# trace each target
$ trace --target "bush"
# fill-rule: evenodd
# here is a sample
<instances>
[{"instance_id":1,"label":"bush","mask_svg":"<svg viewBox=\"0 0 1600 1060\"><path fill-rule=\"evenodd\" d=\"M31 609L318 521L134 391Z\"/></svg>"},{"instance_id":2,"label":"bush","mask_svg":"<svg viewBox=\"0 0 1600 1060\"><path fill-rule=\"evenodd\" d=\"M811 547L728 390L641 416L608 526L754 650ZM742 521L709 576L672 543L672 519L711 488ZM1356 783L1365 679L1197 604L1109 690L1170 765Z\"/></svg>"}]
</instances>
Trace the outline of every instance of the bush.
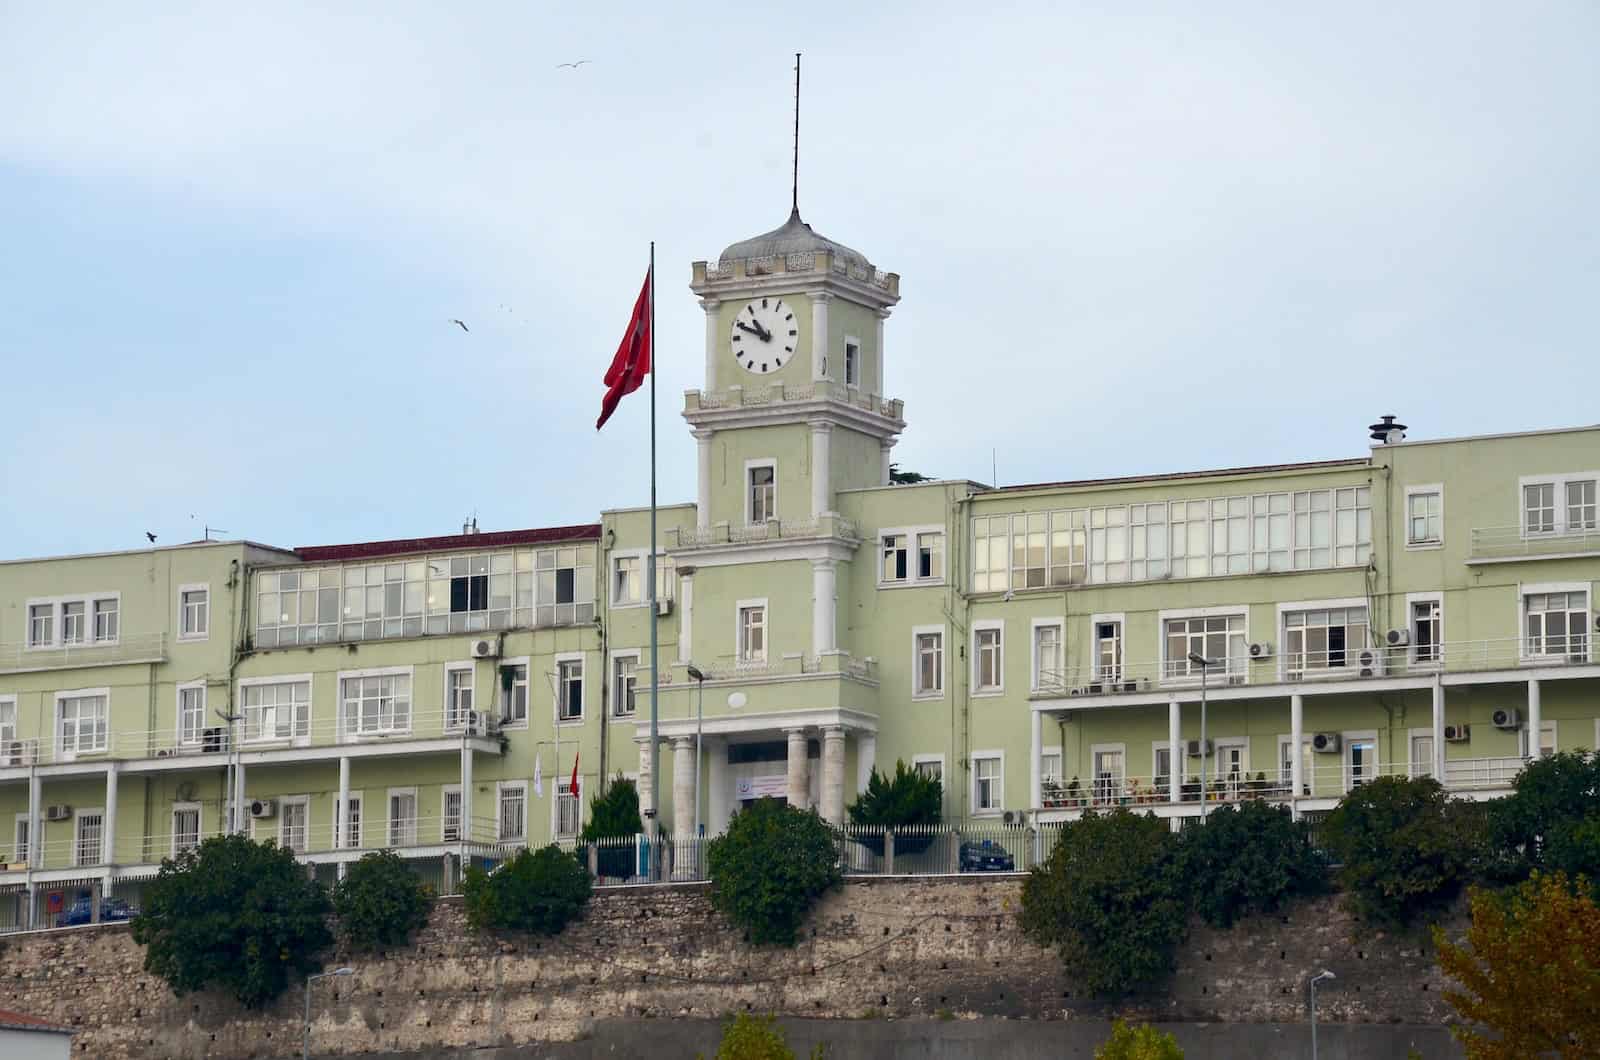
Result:
<instances>
[{"instance_id":1,"label":"bush","mask_svg":"<svg viewBox=\"0 0 1600 1060\"><path fill-rule=\"evenodd\" d=\"M731 820L725 833L710 842L707 854L712 904L748 933L751 943L793 946L800 923L818 897L841 882L832 830L813 812L800 810L766 797L737 812Z\"/></svg>"},{"instance_id":2,"label":"bush","mask_svg":"<svg viewBox=\"0 0 1600 1060\"><path fill-rule=\"evenodd\" d=\"M1380 777L1349 792L1322 825L1322 839L1330 854L1341 864L1339 879L1352 911L1365 919L1388 926L1403 926L1448 904L1471 877L1483 840L1482 814L1469 807L1451 805L1441 785L1433 778Z\"/></svg>"},{"instance_id":3,"label":"bush","mask_svg":"<svg viewBox=\"0 0 1600 1060\"><path fill-rule=\"evenodd\" d=\"M1121 1019L1114 1022L1112 1035L1095 1053L1096 1060L1183 1060L1184 1053L1173 1034L1161 1032L1149 1024L1131 1026Z\"/></svg>"},{"instance_id":4,"label":"bush","mask_svg":"<svg viewBox=\"0 0 1600 1060\"><path fill-rule=\"evenodd\" d=\"M332 899L342 936L353 950L366 950L405 945L413 931L423 926L428 918L430 891L400 857L392 851L370 852L348 867L345 878L335 886Z\"/></svg>"},{"instance_id":5,"label":"bush","mask_svg":"<svg viewBox=\"0 0 1600 1060\"><path fill-rule=\"evenodd\" d=\"M1519 879L1535 869L1567 871L1571 875L1586 871L1587 861L1573 843L1582 844L1582 836L1560 835L1579 822L1600 816L1600 753L1579 752L1563 752L1531 762L1515 778L1512 795L1494 803L1493 832L1495 843L1515 862ZM1579 856L1576 862L1558 863L1552 859L1552 847L1561 859Z\"/></svg>"},{"instance_id":6,"label":"bush","mask_svg":"<svg viewBox=\"0 0 1600 1060\"><path fill-rule=\"evenodd\" d=\"M1444 996L1462 1019L1451 1030L1472 1060L1519 1060L1524 1057L1557 1056L1564 1060L1600 1056L1600 911L1585 884L1574 889L1563 874L1535 874L1505 897L1474 888L1471 901L1472 921L1467 938L1471 950L1454 945L1438 927L1433 931L1440 969L1462 987L1446 990Z\"/></svg>"},{"instance_id":7,"label":"bush","mask_svg":"<svg viewBox=\"0 0 1600 1060\"><path fill-rule=\"evenodd\" d=\"M591 895L592 882L585 866L573 855L552 844L536 850L524 849L489 873L475 866L463 877L463 896L469 925L477 930L520 932L547 935L557 934L582 911Z\"/></svg>"},{"instance_id":8,"label":"bush","mask_svg":"<svg viewBox=\"0 0 1600 1060\"><path fill-rule=\"evenodd\" d=\"M146 948L144 968L162 979L179 995L208 988L226 991L248 1008L266 1007L293 982L321 967L316 955L333 941L326 920L331 907L325 890L308 876L293 854L271 842L257 843L239 834L209 838L195 848L163 861L157 876L144 892L141 914L132 921L133 938Z\"/></svg>"},{"instance_id":9,"label":"bush","mask_svg":"<svg viewBox=\"0 0 1600 1060\"><path fill-rule=\"evenodd\" d=\"M908 768L902 760L898 760L892 777L879 773L874 765L871 771L867 788L846 810L852 825L897 828L920 825L938 825L941 820L943 794L941 780Z\"/></svg>"},{"instance_id":10,"label":"bush","mask_svg":"<svg viewBox=\"0 0 1600 1060\"><path fill-rule=\"evenodd\" d=\"M1295 821L1287 808L1249 800L1236 806L1221 806L1209 813L1201 826L1188 828L1179 839L1179 864L1182 878L1190 882L1195 911L1212 926L1228 928L1241 916L1273 912L1294 897L1326 891L1327 875L1324 859L1309 844L1307 826Z\"/></svg>"},{"instance_id":11,"label":"bush","mask_svg":"<svg viewBox=\"0 0 1600 1060\"><path fill-rule=\"evenodd\" d=\"M755 1016L741 1012L725 1025L715 1060L796 1060L796 1055L788 1046L783 1031L775 1025L774 1017L768 1016ZM825 1047L819 1044L811 1054L813 1060L821 1060L825 1053Z\"/></svg>"},{"instance_id":12,"label":"bush","mask_svg":"<svg viewBox=\"0 0 1600 1060\"><path fill-rule=\"evenodd\" d=\"M1600 814L1592 814L1584 819L1558 823L1550 831L1545 840L1542 859L1548 872L1565 874L1570 879L1587 879L1596 898L1600 901Z\"/></svg>"},{"instance_id":13,"label":"bush","mask_svg":"<svg viewBox=\"0 0 1600 1060\"><path fill-rule=\"evenodd\" d=\"M1068 973L1097 995L1119 995L1157 981L1170 970L1173 951L1185 932L1188 909L1178 862L1178 843L1166 820L1118 809L1107 816L1088 811L1081 820L1064 825L1059 839L1047 862L1031 871L1023 886L1021 924L1026 935L1037 943L1056 947Z\"/></svg>"}]
</instances>

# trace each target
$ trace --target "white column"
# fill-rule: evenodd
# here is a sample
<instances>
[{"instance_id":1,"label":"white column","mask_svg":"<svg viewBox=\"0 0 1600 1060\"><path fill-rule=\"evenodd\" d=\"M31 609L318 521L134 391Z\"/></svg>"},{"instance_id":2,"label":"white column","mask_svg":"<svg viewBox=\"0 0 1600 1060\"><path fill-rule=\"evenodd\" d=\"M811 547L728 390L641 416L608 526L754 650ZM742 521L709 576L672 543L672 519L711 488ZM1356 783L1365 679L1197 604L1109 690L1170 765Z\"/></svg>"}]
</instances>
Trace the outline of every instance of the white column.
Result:
<instances>
[{"instance_id":1,"label":"white column","mask_svg":"<svg viewBox=\"0 0 1600 1060\"><path fill-rule=\"evenodd\" d=\"M885 322L889 314L888 310L881 309L877 313L876 342L873 376L871 382L873 392L881 398L884 394L884 344Z\"/></svg>"},{"instance_id":2,"label":"white column","mask_svg":"<svg viewBox=\"0 0 1600 1060\"><path fill-rule=\"evenodd\" d=\"M787 729L787 776L786 795L789 805L802 809L808 806L809 775L808 768L806 731L802 728Z\"/></svg>"},{"instance_id":3,"label":"white column","mask_svg":"<svg viewBox=\"0 0 1600 1060\"><path fill-rule=\"evenodd\" d=\"M673 838L677 840L690 839L693 833L694 809L694 741L692 737L676 737L671 740L673 752Z\"/></svg>"},{"instance_id":4,"label":"white column","mask_svg":"<svg viewBox=\"0 0 1600 1060\"><path fill-rule=\"evenodd\" d=\"M1531 678L1528 682L1527 704L1528 758L1534 761L1539 757L1541 720L1542 716L1540 680Z\"/></svg>"},{"instance_id":5,"label":"white column","mask_svg":"<svg viewBox=\"0 0 1600 1060\"><path fill-rule=\"evenodd\" d=\"M1432 742L1432 770L1434 778L1444 785L1446 777L1444 729L1446 701L1441 678L1436 674L1432 692L1432 715L1431 720Z\"/></svg>"},{"instance_id":6,"label":"white column","mask_svg":"<svg viewBox=\"0 0 1600 1060\"><path fill-rule=\"evenodd\" d=\"M652 759L649 739L637 740L639 749L638 788L640 811L648 834L655 834L651 822L650 811L654 809L651 799L652 793L651 771ZM551 784L557 783L556 778L552 778Z\"/></svg>"},{"instance_id":7,"label":"white column","mask_svg":"<svg viewBox=\"0 0 1600 1060\"><path fill-rule=\"evenodd\" d=\"M718 309L721 303L715 299L702 299L701 303L706 315L705 340L705 371L704 386L707 391L716 390L716 369L720 361L719 353L721 336L718 321Z\"/></svg>"},{"instance_id":8,"label":"white column","mask_svg":"<svg viewBox=\"0 0 1600 1060\"><path fill-rule=\"evenodd\" d=\"M249 806L246 800L247 783L246 778L246 768L241 755L235 766L235 789L233 803L235 808L234 821L235 831L240 834L248 834L249 824Z\"/></svg>"},{"instance_id":9,"label":"white column","mask_svg":"<svg viewBox=\"0 0 1600 1060\"><path fill-rule=\"evenodd\" d=\"M834 651L836 646L836 560L813 560L813 651L818 654Z\"/></svg>"},{"instance_id":10,"label":"white column","mask_svg":"<svg viewBox=\"0 0 1600 1060\"><path fill-rule=\"evenodd\" d=\"M832 508L831 471L831 440L832 424L825 421L810 421L811 505L813 518L819 519Z\"/></svg>"},{"instance_id":11,"label":"white column","mask_svg":"<svg viewBox=\"0 0 1600 1060\"><path fill-rule=\"evenodd\" d=\"M889 486L891 479L891 469L892 449L894 442L892 438L883 438L881 442L881 464L880 485Z\"/></svg>"},{"instance_id":12,"label":"white column","mask_svg":"<svg viewBox=\"0 0 1600 1060\"><path fill-rule=\"evenodd\" d=\"M705 829L707 837L719 834L725 827L730 814L729 799L729 786L727 780L727 752L726 741L720 738L707 737L705 744L705 774L706 808Z\"/></svg>"},{"instance_id":13,"label":"white column","mask_svg":"<svg viewBox=\"0 0 1600 1060\"><path fill-rule=\"evenodd\" d=\"M333 835L335 849L342 849L347 845L350 837L346 835L349 815L348 810L350 795L350 781L351 761L348 756L342 756L339 760L339 787L336 807L336 819Z\"/></svg>"},{"instance_id":14,"label":"white column","mask_svg":"<svg viewBox=\"0 0 1600 1060\"><path fill-rule=\"evenodd\" d=\"M679 616L678 657L677 661L681 664L686 664L692 661L692 624L694 600L693 588L694 584L694 568L686 567L679 570L679 591L678 612Z\"/></svg>"},{"instance_id":15,"label":"white column","mask_svg":"<svg viewBox=\"0 0 1600 1060\"><path fill-rule=\"evenodd\" d=\"M868 786L875 761L876 749L876 736L872 733L858 733L856 738L858 763L857 772L857 795L865 791Z\"/></svg>"},{"instance_id":16,"label":"white column","mask_svg":"<svg viewBox=\"0 0 1600 1060\"><path fill-rule=\"evenodd\" d=\"M1303 750L1304 735L1303 696L1295 693L1291 698L1291 746L1290 763L1291 805L1294 815L1298 818L1298 802L1302 795L1305 781L1303 774L1304 755Z\"/></svg>"},{"instance_id":17,"label":"white column","mask_svg":"<svg viewBox=\"0 0 1600 1060\"><path fill-rule=\"evenodd\" d=\"M841 726L829 726L823 730L821 799L822 817L834 825L842 825L844 820L845 733Z\"/></svg>"},{"instance_id":18,"label":"white column","mask_svg":"<svg viewBox=\"0 0 1600 1060\"><path fill-rule=\"evenodd\" d=\"M1181 736L1181 706L1177 696L1171 696L1169 700L1168 734L1170 769L1168 799L1173 803L1179 803L1181 799L1181 788L1184 760Z\"/></svg>"},{"instance_id":19,"label":"white column","mask_svg":"<svg viewBox=\"0 0 1600 1060\"><path fill-rule=\"evenodd\" d=\"M811 337L812 341L813 376L815 380L831 378L832 366L827 364L828 354L828 334L829 330L828 305L832 296L825 292L818 292L811 295L812 313Z\"/></svg>"},{"instance_id":20,"label":"white column","mask_svg":"<svg viewBox=\"0 0 1600 1060\"><path fill-rule=\"evenodd\" d=\"M1042 807L1042 785L1041 766L1042 744L1042 714L1038 711L1031 711L1031 738L1029 806L1035 808Z\"/></svg>"},{"instance_id":21,"label":"white column","mask_svg":"<svg viewBox=\"0 0 1600 1060\"><path fill-rule=\"evenodd\" d=\"M472 838L474 779L474 752L469 742L464 744L461 755L460 774L460 812L461 816L460 833L464 842ZM525 817L525 823L532 818L528 813Z\"/></svg>"},{"instance_id":22,"label":"white column","mask_svg":"<svg viewBox=\"0 0 1600 1060\"><path fill-rule=\"evenodd\" d=\"M704 532L711 524L712 460L712 443L715 432L705 429L697 429L692 432L697 444L698 468L697 517L697 527Z\"/></svg>"},{"instance_id":23,"label":"white column","mask_svg":"<svg viewBox=\"0 0 1600 1060\"><path fill-rule=\"evenodd\" d=\"M105 782L105 807L102 819L102 863L109 865L115 863L118 789L119 771L114 763L107 766Z\"/></svg>"},{"instance_id":24,"label":"white column","mask_svg":"<svg viewBox=\"0 0 1600 1060\"><path fill-rule=\"evenodd\" d=\"M28 824L29 864L34 867L43 867L40 826L42 793L42 779L36 772L32 772L29 777L28 800Z\"/></svg>"}]
</instances>

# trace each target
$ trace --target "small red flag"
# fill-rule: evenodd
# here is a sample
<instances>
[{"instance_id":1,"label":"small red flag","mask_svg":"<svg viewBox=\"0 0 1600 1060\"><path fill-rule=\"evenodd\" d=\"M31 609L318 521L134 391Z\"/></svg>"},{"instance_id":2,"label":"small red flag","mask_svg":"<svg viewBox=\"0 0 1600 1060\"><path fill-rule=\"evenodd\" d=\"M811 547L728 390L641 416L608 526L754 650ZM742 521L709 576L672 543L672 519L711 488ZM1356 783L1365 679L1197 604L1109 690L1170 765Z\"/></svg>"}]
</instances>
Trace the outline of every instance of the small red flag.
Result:
<instances>
[{"instance_id":1,"label":"small red flag","mask_svg":"<svg viewBox=\"0 0 1600 1060\"><path fill-rule=\"evenodd\" d=\"M638 389L651 371L652 341L650 313L653 266L647 274L634 308L629 324L603 381L607 387L596 429L600 429L613 413L622 397Z\"/></svg>"},{"instance_id":2,"label":"small red flag","mask_svg":"<svg viewBox=\"0 0 1600 1060\"><path fill-rule=\"evenodd\" d=\"M569 786L569 790L573 797L578 797L579 793L579 754L575 752L574 765Z\"/></svg>"}]
</instances>

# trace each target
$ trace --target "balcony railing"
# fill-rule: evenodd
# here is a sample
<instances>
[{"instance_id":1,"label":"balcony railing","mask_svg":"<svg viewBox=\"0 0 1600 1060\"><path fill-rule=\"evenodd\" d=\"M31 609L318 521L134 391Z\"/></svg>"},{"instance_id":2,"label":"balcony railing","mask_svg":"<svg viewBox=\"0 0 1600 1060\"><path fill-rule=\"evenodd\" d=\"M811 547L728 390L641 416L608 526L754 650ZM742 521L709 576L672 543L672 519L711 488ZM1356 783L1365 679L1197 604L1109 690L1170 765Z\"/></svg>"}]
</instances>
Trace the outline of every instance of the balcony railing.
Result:
<instances>
[{"instance_id":1,"label":"balcony railing","mask_svg":"<svg viewBox=\"0 0 1600 1060\"><path fill-rule=\"evenodd\" d=\"M895 420L903 420L903 400L890 399L830 380L818 380L808 384L779 384L751 387L735 386L719 391L687 391L685 395L685 413L769 406L777 404L823 400L846 405Z\"/></svg>"},{"instance_id":2,"label":"balcony railing","mask_svg":"<svg viewBox=\"0 0 1600 1060\"><path fill-rule=\"evenodd\" d=\"M1583 527L1548 533L1530 532L1519 526L1474 528L1470 531L1469 560L1481 560L1532 558L1578 554L1600 554L1600 527Z\"/></svg>"},{"instance_id":3,"label":"balcony railing","mask_svg":"<svg viewBox=\"0 0 1600 1060\"><path fill-rule=\"evenodd\" d=\"M837 515L826 514L818 518L803 520L787 520L771 519L761 523L745 526L735 526L726 522L720 522L706 528L669 528L666 532L668 548L691 548L797 539L838 538L853 541L860 541L860 530L853 521Z\"/></svg>"},{"instance_id":4,"label":"balcony railing","mask_svg":"<svg viewBox=\"0 0 1600 1060\"><path fill-rule=\"evenodd\" d=\"M138 662L163 661L167 656L166 634L126 634L111 642L86 641L41 648L30 647L26 642L0 643L0 672L88 667Z\"/></svg>"}]
</instances>

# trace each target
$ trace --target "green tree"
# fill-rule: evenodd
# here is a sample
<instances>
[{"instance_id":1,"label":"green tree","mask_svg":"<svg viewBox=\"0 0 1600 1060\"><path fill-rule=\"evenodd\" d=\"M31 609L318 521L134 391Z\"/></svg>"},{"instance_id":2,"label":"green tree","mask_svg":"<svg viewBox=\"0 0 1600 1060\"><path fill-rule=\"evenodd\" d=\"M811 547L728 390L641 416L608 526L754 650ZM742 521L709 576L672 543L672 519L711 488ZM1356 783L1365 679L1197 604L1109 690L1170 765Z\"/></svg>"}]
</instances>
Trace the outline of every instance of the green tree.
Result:
<instances>
[{"instance_id":1,"label":"green tree","mask_svg":"<svg viewBox=\"0 0 1600 1060\"><path fill-rule=\"evenodd\" d=\"M1574 887L1564 874L1535 874L1506 896L1474 888L1471 900L1472 920L1465 947L1454 944L1440 927L1433 930L1439 966L1461 989L1447 989L1443 995L1464 1021L1451 1027L1470 1060L1514 1060L1555 1055L1567 1060L1600 1056L1600 914L1586 880Z\"/></svg>"},{"instance_id":2,"label":"green tree","mask_svg":"<svg viewBox=\"0 0 1600 1060\"><path fill-rule=\"evenodd\" d=\"M603 877L624 878L633 876L637 867L634 847L618 842L600 844L599 840L620 840L637 835L643 831L638 792L635 782L619 775L592 798L590 818L580 834L580 842L598 845L596 863L598 873Z\"/></svg>"},{"instance_id":3,"label":"green tree","mask_svg":"<svg viewBox=\"0 0 1600 1060\"><path fill-rule=\"evenodd\" d=\"M813 904L823 893L841 883L833 831L813 812L798 809L765 797L734 814L725 833L710 842L707 854L712 904L748 933L751 943L793 946L798 927Z\"/></svg>"},{"instance_id":4,"label":"green tree","mask_svg":"<svg viewBox=\"0 0 1600 1060\"><path fill-rule=\"evenodd\" d=\"M269 1005L292 982L322 967L316 955L333 941L326 921L331 907L325 890L308 876L293 854L271 842L257 843L239 834L212 838L163 862L156 878L145 890L141 913L132 921L133 938L146 948L144 966L180 995L207 988L225 991L249 1008Z\"/></svg>"},{"instance_id":5,"label":"green tree","mask_svg":"<svg viewBox=\"0 0 1600 1060\"><path fill-rule=\"evenodd\" d=\"M1600 832L1600 753L1578 751L1558 753L1529 763L1515 778L1512 795L1494 803L1492 816L1494 841L1515 864L1517 879L1536 869L1565 872L1570 876L1585 874L1600 880L1600 850L1594 837Z\"/></svg>"},{"instance_id":6,"label":"green tree","mask_svg":"<svg viewBox=\"0 0 1600 1060\"><path fill-rule=\"evenodd\" d=\"M347 868L346 875L334 888L332 900L341 935L353 950L368 950L405 945L413 932L427 923L431 893L401 857L391 851L370 852Z\"/></svg>"},{"instance_id":7,"label":"green tree","mask_svg":"<svg viewBox=\"0 0 1600 1060\"><path fill-rule=\"evenodd\" d=\"M1037 943L1056 948L1067 972L1095 994L1119 995L1156 982L1170 971L1174 949L1184 935L1189 908L1178 862L1178 842L1166 820L1119 809L1105 816L1088 811L1081 820L1063 825L1059 840L1045 863L1031 871L1023 886L1021 924L1026 935Z\"/></svg>"},{"instance_id":8,"label":"green tree","mask_svg":"<svg viewBox=\"0 0 1600 1060\"><path fill-rule=\"evenodd\" d=\"M592 894L592 881L585 866L573 855L551 844L537 850L523 849L489 873L474 865L463 878L463 897L469 925L477 930L556 935L581 912Z\"/></svg>"},{"instance_id":9,"label":"green tree","mask_svg":"<svg viewBox=\"0 0 1600 1060\"><path fill-rule=\"evenodd\" d=\"M933 826L940 823L943 797L941 780L907 767L903 760L897 760L892 778L872 767L867 787L847 809L852 825L896 828L921 825Z\"/></svg>"},{"instance_id":10,"label":"green tree","mask_svg":"<svg viewBox=\"0 0 1600 1060\"><path fill-rule=\"evenodd\" d=\"M1401 927L1448 904L1471 879L1483 841L1482 816L1466 806L1452 805L1441 785L1431 777L1407 778L1393 776L1376 778L1348 793L1321 826L1323 844L1340 865L1339 878L1351 910L1368 921Z\"/></svg>"},{"instance_id":11,"label":"green tree","mask_svg":"<svg viewBox=\"0 0 1600 1060\"><path fill-rule=\"evenodd\" d=\"M1195 911L1212 926L1229 927L1241 916L1272 912L1297 896L1319 893L1327 889L1326 861L1310 846L1306 824L1294 821L1288 808L1257 801L1246 801L1237 806L1220 806L1208 814L1202 826L1189 828L1179 838L1180 876L1189 882Z\"/></svg>"},{"instance_id":12,"label":"green tree","mask_svg":"<svg viewBox=\"0 0 1600 1060\"><path fill-rule=\"evenodd\" d=\"M1119 1019L1114 1022L1112 1035L1095 1053L1096 1060L1183 1060L1184 1053L1173 1034L1161 1032L1149 1024L1129 1025L1125 1020Z\"/></svg>"}]
</instances>

